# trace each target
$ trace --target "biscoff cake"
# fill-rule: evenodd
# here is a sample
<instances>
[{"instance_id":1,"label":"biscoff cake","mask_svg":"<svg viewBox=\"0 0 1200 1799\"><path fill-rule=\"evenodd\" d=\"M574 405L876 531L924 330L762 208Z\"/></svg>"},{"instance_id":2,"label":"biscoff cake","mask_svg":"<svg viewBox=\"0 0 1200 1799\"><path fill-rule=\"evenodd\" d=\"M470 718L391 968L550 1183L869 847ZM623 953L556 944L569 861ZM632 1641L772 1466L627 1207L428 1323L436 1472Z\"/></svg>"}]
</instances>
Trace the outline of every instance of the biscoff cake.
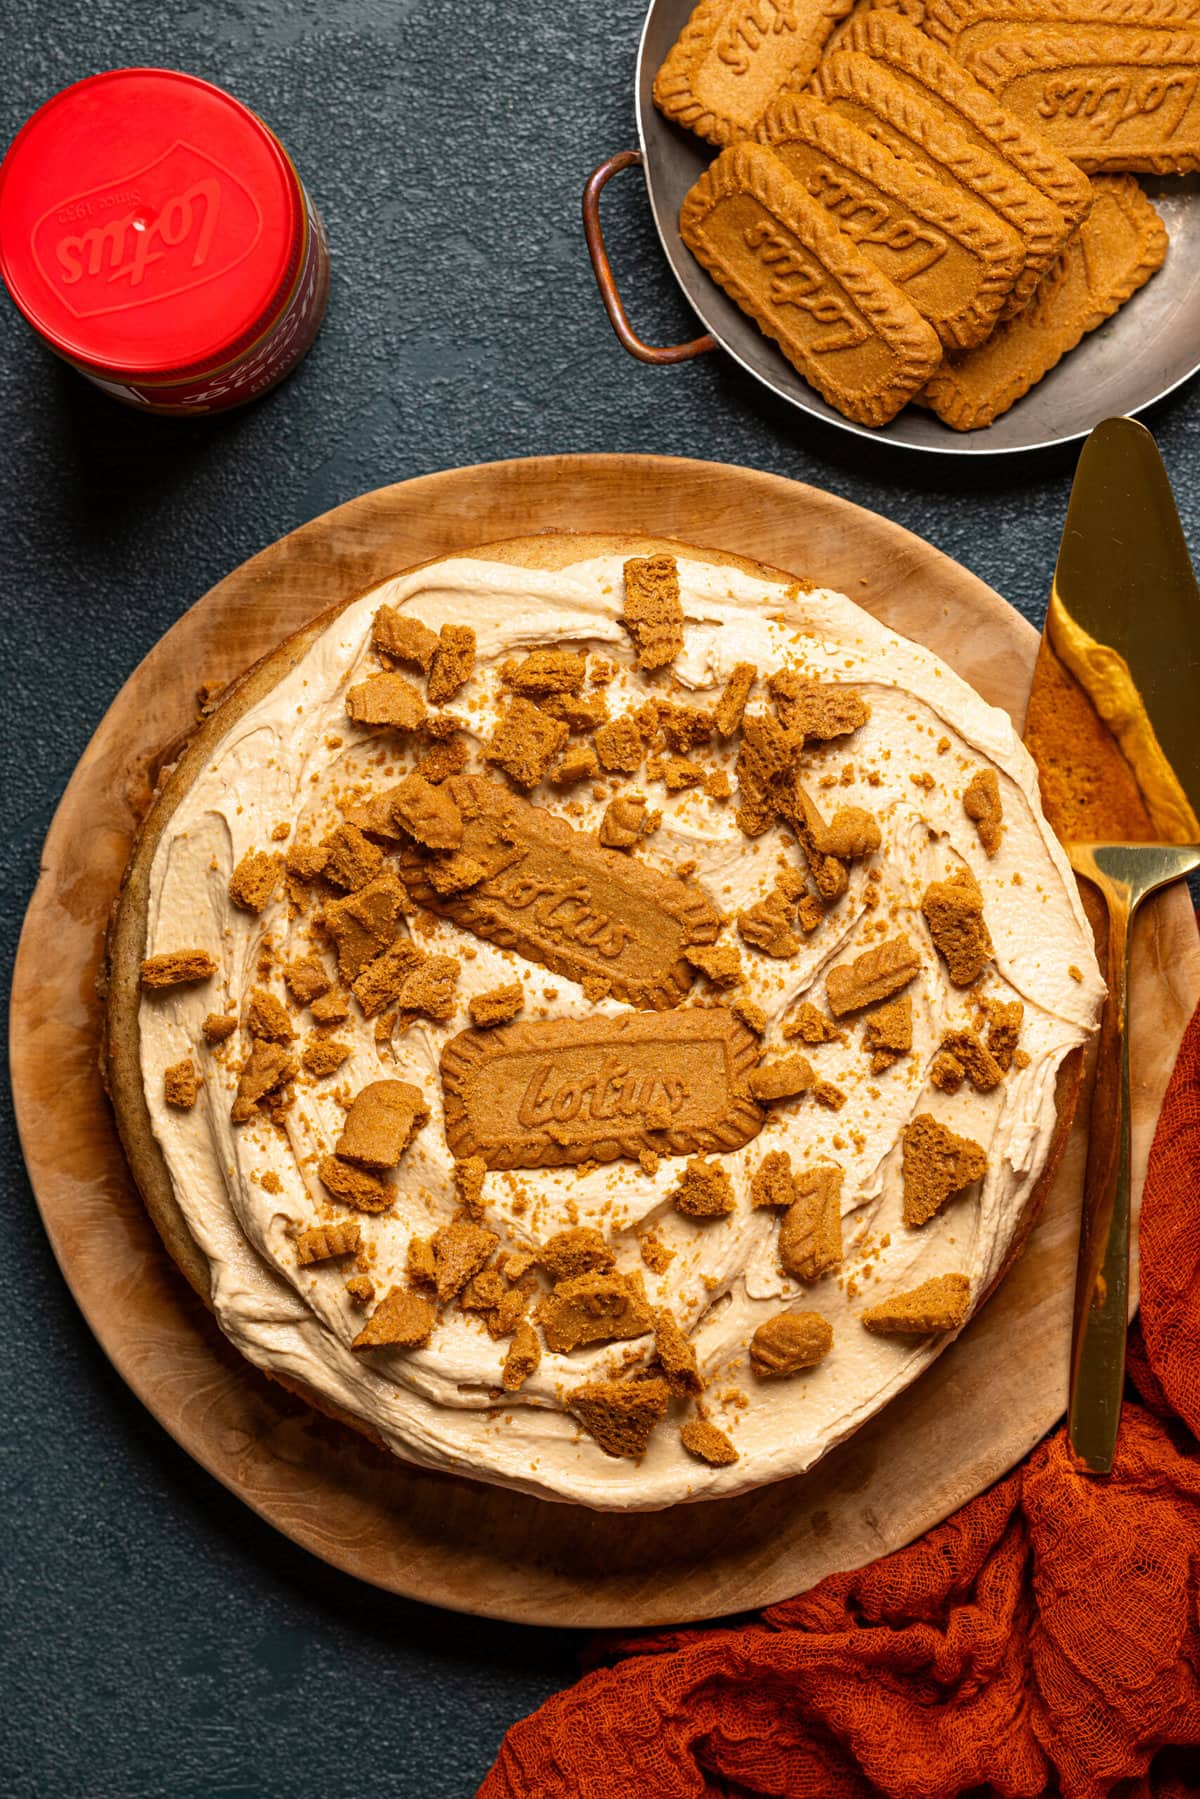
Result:
<instances>
[{"instance_id":1,"label":"biscoff cake","mask_svg":"<svg viewBox=\"0 0 1200 1799\"><path fill-rule=\"evenodd\" d=\"M1041 812L1035 768L1009 722L928 651L893 634L843 596L742 559L656 539L554 536L485 546L401 574L316 620L251 672L205 717L147 816L111 933L105 1065L133 1172L171 1252L246 1360L408 1460L558 1500L633 1511L732 1493L809 1468L924 1371L987 1297L1028 1229L1066 1122L1058 1074L1094 1028L1103 990L1072 874Z\"/></svg>"}]
</instances>

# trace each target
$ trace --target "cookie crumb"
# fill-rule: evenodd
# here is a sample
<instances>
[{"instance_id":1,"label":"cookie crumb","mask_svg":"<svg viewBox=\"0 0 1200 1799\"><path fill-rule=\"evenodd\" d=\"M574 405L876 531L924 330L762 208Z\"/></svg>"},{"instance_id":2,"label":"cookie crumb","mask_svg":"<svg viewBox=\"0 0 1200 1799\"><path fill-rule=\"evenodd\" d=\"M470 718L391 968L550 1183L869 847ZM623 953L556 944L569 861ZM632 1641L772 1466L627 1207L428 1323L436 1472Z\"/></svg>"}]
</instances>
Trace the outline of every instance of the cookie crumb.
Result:
<instances>
[{"instance_id":1,"label":"cookie crumb","mask_svg":"<svg viewBox=\"0 0 1200 1799\"><path fill-rule=\"evenodd\" d=\"M737 1451L728 1435L707 1420L696 1418L686 1421L680 1428L680 1439L685 1450L694 1457L714 1467L730 1466L739 1459Z\"/></svg>"},{"instance_id":2,"label":"cookie crumb","mask_svg":"<svg viewBox=\"0 0 1200 1799\"><path fill-rule=\"evenodd\" d=\"M1003 820L1003 808L997 773L993 768L977 770L963 793L963 805L967 815L975 823L979 840L989 859L999 851L1004 831Z\"/></svg>"},{"instance_id":3,"label":"cookie crumb","mask_svg":"<svg viewBox=\"0 0 1200 1799\"><path fill-rule=\"evenodd\" d=\"M357 1220L343 1220L338 1222L317 1224L300 1231L294 1240L299 1264L305 1266L322 1261L335 1259L357 1252L361 1242L361 1229Z\"/></svg>"},{"instance_id":4,"label":"cookie crumb","mask_svg":"<svg viewBox=\"0 0 1200 1799\"><path fill-rule=\"evenodd\" d=\"M972 1140L958 1136L927 1112L916 1116L902 1132L902 1164L903 1218L906 1225L920 1228L939 1212L948 1199L983 1177L989 1165L984 1150Z\"/></svg>"},{"instance_id":5,"label":"cookie crumb","mask_svg":"<svg viewBox=\"0 0 1200 1799\"><path fill-rule=\"evenodd\" d=\"M476 649L476 635L471 627L446 624L441 627L436 650L433 655L427 682L427 694L431 704L440 706L455 696L470 678L474 668Z\"/></svg>"},{"instance_id":6,"label":"cookie crumb","mask_svg":"<svg viewBox=\"0 0 1200 1799\"><path fill-rule=\"evenodd\" d=\"M751 1339L750 1362L753 1372L762 1379L784 1377L816 1366L828 1355L833 1343L833 1331L826 1319L816 1312L796 1310L778 1314L758 1326Z\"/></svg>"},{"instance_id":7,"label":"cookie crumb","mask_svg":"<svg viewBox=\"0 0 1200 1799\"><path fill-rule=\"evenodd\" d=\"M418 1349L429 1342L436 1318L435 1306L428 1298L396 1285L391 1289L351 1344L353 1351L382 1346Z\"/></svg>"},{"instance_id":8,"label":"cookie crumb","mask_svg":"<svg viewBox=\"0 0 1200 1799\"><path fill-rule=\"evenodd\" d=\"M211 978L216 973L216 962L207 951L191 948L159 954L143 960L140 965L140 984L143 989L153 991L177 985L200 983Z\"/></svg>"},{"instance_id":9,"label":"cookie crumb","mask_svg":"<svg viewBox=\"0 0 1200 1799\"><path fill-rule=\"evenodd\" d=\"M652 557L629 559L624 566L624 602L621 619L637 650L637 667L651 671L667 666L683 649L683 619L677 563L672 555L660 554Z\"/></svg>"},{"instance_id":10,"label":"cookie crumb","mask_svg":"<svg viewBox=\"0 0 1200 1799\"><path fill-rule=\"evenodd\" d=\"M648 1446L652 1433L665 1414L670 1396L667 1383L659 1378L633 1381L601 1380L575 1388L566 1398L568 1408L604 1452L612 1456L640 1460Z\"/></svg>"},{"instance_id":11,"label":"cookie crumb","mask_svg":"<svg viewBox=\"0 0 1200 1799\"><path fill-rule=\"evenodd\" d=\"M178 1110L189 1110L194 1107L201 1083L191 1058L186 1058L165 1068L163 1080L164 1103Z\"/></svg>"},{"instance_id":12,"label":"cookie crumb","mask_svg":"<svg viewBox=\"0 0 1200 1799\"><path fill-rule=\"evenodd\" d=\"M468 1010L473 1025L478 1028L488 1028L508 1022L522 1010L524 1003L524 990L519 980L508 984L501 985L473 997L468 1003Z\"/></svg>"},{"instance_id":13,"label":"cookie crumb","mask_svg":"<svg viewBox=\"0 0 1200 1799\"><path fill-rule=\"evenodd\" d=\"M861 1313L861 1321L868 1330L882 1335L934 1335L961 1328L970 1312L970 1283L966 1276L957 1272L931 1278L914 1289L894 1295Z\"/></svg>"}]
</instances>

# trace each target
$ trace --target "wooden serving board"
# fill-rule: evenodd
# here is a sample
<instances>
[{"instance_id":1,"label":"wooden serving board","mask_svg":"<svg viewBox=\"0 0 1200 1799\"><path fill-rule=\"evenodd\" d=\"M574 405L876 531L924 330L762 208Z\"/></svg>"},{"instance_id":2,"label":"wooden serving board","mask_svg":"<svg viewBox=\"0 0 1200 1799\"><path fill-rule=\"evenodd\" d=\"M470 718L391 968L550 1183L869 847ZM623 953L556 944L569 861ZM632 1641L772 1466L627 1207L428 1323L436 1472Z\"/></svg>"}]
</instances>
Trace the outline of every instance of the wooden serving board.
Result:
<instances>
[{"instance_id":1,"label":"wooden serving board","mask_svg":"<svg viewBox=\"0 0 1200 1799\"><path fill-rule=\"evenodd\" d=\"M167 633L119 693L76 770L52 824L18 953L13 996L13 1077L24 1150L43 1219L67 1281L102 1347L142 1401L190 1454L263 1517L315 1554L376 1585L439 1605L528 1623L622 1627L705 1618L770 1603L904 1544L1006 1472L1062 1413L1084 1138L1077 1126L1027 1251L978 1319L917 1383L809 1474L738 1496L635 1517L598 1514L407 1466L312 1412L239 1358L167 1258L128 1175L96 1069L100 1009L95 983L110 904L158 771L194 725L197 683L232 677L326 606L418 561L473 544L550 529L601 532L643 530L757 558L845 592L893 627L929 645L992 701L1023 717L1037 634L987 586L913 535L838 498L770 475L680 459L598 456L511 461L422 477L349 502L269 547L217 585ZM1183 887L1147 905L1136 937L1133 1011L1135 1188L1139 1191L1155 1119L1182 1032L1200 993L1200 947Z\"/></svg>"}]
</instances>

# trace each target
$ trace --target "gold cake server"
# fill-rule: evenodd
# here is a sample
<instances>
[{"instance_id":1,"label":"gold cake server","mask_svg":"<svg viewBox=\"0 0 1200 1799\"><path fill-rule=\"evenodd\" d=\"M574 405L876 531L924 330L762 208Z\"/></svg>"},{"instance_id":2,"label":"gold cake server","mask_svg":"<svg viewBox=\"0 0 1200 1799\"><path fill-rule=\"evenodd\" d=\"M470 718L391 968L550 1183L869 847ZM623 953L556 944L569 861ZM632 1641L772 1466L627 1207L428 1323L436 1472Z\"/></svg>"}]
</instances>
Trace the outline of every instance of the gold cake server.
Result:
<instances>
[{"instance_id":1,"label":"gold cake server","mask_svg":"<svg viewBox=\"0 0 1200 1799\"><path fill-rule=\"evenodd\" d=\"M1076 871L1101 895L1107 915L1106 977L1108 986L1091 1107L1070 1366L1068 1439L1076 1464L1098 1475L1112 1471L1120 1413L1128 1315L1130 1203L1130 1057L1127 1024L1130 924L1143 898L1200 864L1200 595L1166 473L1150 432L1130 418L1112 418L1099 425L1085 442L1074 479L1031 697L1025 738L1039 765L1047 812Z\"/></svg>"}]
</instances>

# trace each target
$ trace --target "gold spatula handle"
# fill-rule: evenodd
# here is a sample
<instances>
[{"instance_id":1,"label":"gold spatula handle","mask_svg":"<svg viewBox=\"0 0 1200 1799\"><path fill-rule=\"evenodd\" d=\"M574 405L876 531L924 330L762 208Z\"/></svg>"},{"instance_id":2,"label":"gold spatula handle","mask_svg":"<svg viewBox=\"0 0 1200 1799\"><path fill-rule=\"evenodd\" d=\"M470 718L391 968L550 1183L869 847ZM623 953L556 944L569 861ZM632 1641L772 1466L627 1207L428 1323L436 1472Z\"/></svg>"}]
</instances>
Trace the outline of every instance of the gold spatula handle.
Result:
<instances>
[{"instance_id":1,"label":"gold spatula handle","mask_svg":"<svg viewBox=\"0 0 1200 1799\"><path fill-rule=\"evenodd\" d=\"M1093 862L1084 872L1104 896L1108 915L1106 977L1109 991L1101 1028L1091 1108L1073 1324L1067 1439L1075 1462L1092 1473L1108 1474L1113 1466L1123 1388L1128 1314L1129 1237L1131 1176L1129 1043L1127 1027L1128 953L1133 897L1129 884L1103 873Z\"/></svg>"}]
</instances>

